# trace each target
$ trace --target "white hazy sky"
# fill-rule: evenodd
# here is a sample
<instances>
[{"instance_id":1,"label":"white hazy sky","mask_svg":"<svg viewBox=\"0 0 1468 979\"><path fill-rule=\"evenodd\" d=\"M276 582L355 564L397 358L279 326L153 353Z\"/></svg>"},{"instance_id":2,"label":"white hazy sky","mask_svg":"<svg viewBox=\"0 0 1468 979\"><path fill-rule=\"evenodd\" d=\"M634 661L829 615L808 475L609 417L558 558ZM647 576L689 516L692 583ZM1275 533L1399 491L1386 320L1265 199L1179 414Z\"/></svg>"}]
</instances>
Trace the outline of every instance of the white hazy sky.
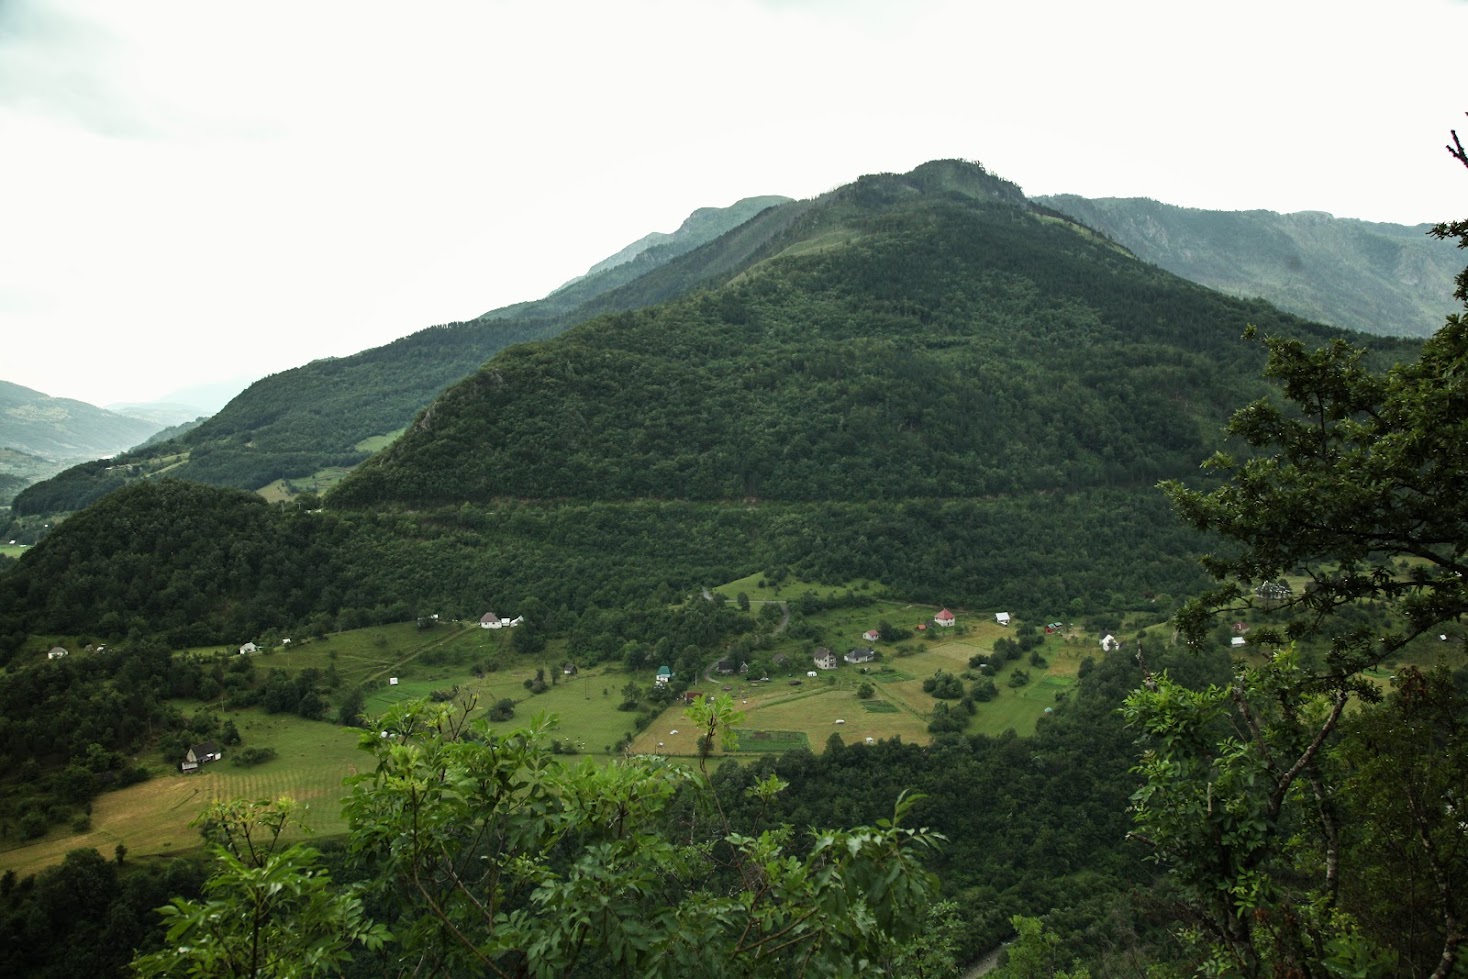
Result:
<instances>
[{"instance_id":1,"label":"white hazy sky","mask_svg":"<svg viewBox=\"0 0 1468 979\"><path fill-rule=\"evenodd\" d=\"M426 327L542 295L648 231L672 231L691 210L762 193L809 197L872 171L905 171L934 157L976 158L1032 195L1141 196L1206 209L1310 210L1403 224L1468 217L1468 181L1443 148L1452 127L1468 135L1460 46L1468 36L1468 0L1239 0L1225 5L1139 0L481 0L476 2L0 0L0 380L99 404L152 400L196 382L261 376L326 356L346 355Z\"/></svg>"}]
</instances>

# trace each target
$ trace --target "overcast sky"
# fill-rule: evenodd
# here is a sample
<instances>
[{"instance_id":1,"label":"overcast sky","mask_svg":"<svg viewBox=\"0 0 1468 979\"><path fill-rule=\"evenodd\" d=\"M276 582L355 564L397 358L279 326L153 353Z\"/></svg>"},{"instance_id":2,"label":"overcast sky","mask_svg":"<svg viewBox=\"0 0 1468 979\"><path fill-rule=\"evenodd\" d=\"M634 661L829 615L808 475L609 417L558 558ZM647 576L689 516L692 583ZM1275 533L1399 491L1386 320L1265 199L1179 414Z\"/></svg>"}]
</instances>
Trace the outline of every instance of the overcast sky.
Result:
<instances>
[{"instance_id":1,"label":"overcast sky","mask_svg":"<svg viewBox=\"0 0 1468 979\"><path fill-rule=\"evenodd\" d=\"M1310 210L1404 224L1468 217L1468 178L1443 148L1452 127L1468 136L1468 94L1459 63L1468 28L1466 0L1240 0L1227 4L1077 0L487 0L453 3L0 0L0 380L99 404L154 400L195 382L260 376L542 295L647 232L674 230L690 211L764 193L806 198L874 171L904 171L935 157L975 158L1031 195L1139 196L1206 209Z\"/></svg>"}]
</instances>

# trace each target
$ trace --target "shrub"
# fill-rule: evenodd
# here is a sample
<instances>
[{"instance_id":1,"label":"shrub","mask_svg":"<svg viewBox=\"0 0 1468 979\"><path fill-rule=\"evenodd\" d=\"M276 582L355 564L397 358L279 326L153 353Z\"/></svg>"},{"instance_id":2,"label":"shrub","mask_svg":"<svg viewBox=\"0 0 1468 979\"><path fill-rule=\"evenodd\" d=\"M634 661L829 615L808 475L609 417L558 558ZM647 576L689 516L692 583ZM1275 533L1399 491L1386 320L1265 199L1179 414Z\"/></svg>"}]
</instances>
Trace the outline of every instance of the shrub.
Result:
<instances>
[{"instance_id":1,"label":"shrub","mask_svg":"<svg viewBox=\"0 0 1468 979\"><path fill-rule=\"evenodd\" d=\"M266 746L252 746L243 748L236 752L231 753L231 763L237 767L250 767L265 763L277 757L277 753L274 748Z\"/></svg>"}]
</instances>

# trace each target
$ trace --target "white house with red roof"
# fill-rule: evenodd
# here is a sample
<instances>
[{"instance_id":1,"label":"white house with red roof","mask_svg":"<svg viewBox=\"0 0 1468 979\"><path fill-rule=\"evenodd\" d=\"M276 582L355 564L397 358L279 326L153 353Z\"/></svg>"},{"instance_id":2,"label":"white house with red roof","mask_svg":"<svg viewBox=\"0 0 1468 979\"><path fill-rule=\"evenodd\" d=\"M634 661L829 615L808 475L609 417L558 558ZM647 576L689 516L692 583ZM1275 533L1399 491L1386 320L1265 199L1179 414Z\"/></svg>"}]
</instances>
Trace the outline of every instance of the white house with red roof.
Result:
<instances>
[{"instance_id":1,"label":"white house with red roof","mask_svg":"<svg viewBox=\"0 0 1468 979\"><path fill-rule=\"evenodd\" d=\"M950 627L954 626L956 621L954 614L945 607L938 613L934 616L934 620L939 626Z\"/></svg>"}]
</instances>

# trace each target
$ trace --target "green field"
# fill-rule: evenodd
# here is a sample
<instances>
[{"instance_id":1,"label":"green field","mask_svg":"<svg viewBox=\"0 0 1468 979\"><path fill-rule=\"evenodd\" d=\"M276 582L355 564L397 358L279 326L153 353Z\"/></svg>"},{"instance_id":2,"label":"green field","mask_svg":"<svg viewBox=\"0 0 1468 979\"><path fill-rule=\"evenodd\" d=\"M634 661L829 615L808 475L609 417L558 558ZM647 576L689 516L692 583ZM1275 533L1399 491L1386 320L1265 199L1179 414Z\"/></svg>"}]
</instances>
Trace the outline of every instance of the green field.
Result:
<instances>
[{"instance_id":1,"label":"green field","mask_svg":"<svg viewBox=\"0 0 1468 979\"><path fill-rule=\"evenodd\" d=\"M738 751L745 753L777 753L809 747L809 739L805 731L788 731L753 729L740 729L735 732L737 737Z\"/></svg>"},{"instance_id":2,"label":"green field","mask_svg":"<svg viewBox=\"0 0 1468 979\"><path fill-rule=\"evenodd\" d=\"M480 713L504 698L515 702L515 717L503 727L519 727L543 711L557 717L555 737L565 751L603 758L634 728L635 714L616 710L628 677L617 664L590 667L571 677L559 673L566 651L559 640L532 658L514 655L508 630L482 630L473 622L443 622L424 629L410 622L319 637L274 637L272 646L252 655L259 673L277 668L293 673L310 667L336 676L339 690L359 684L367 691L366 712L375 716L401 700L451 694ZM28 872L56 862L71 847L93 846L108 854L121 841L137 856L178 852L198 846L198 833L188 825L206 805L216 800L289 796L304 804L305 824L318 835L341 832L342 780L371 761L358 746L362 731L252 709L225 711L218 705L178 702L185 714L209 706L235 722L247 747L272 747L278 757L251 769L236 768L226 759L189 776L176 772L176 760L158 755L138 759L158 773L153 780L96 798L89 831L77 833L58 827L39 841L0 852L0 867ZM936 700L922 690L922 681L940 670L961 674L974 654L991 652L994 639L1013 634L986 615L959 611L958 628L876 645L883 661L864 668L846 664L809 679L811 641L777 637L776 648L789 658L789 673L762 683L736 679L724 684L745 716L740 756L805 747L820 752L834 733L848 744L892 738L923 745L932 739L926 728ZM1040 669L1023 660L1007 664L995 678L999 696L978 706L967 733L1030 735L1045 711L1072 686L1082 657L1100 652L1093 639L1054 637L1039 647L1049 664ZM830 610L807 618L827 646L844 652L881 618L906 629L929 619L936 609L877 598L865 607ZM670 707L632 740L631 751L695 758L697 733L679 706ZM780 599L754 576L718 587L720 592ZM825 594L842 594L849 588L784 584L786 597L817 587ZM1016 666L1028 670L1033 682L1013 689L1005 681ZM549 688L534 696L524 684L543 668ZM871 700L857 697L858 685L876 679ZM209 647L188 652L212 656L222 650Z\"/></svg>"},{"instance_id":3,"label":"green field","mask_svg":"<svg viewBox=\"0 0 1468 979\"><path fill-rule=\"evenodd\" d=\"M883 620L913 633L898 643L875 642L882 661L865 669L846 664L809 679L811 643L777 638L776 650L788 656L788 670L768 683L736 682L736 707L745 712L749 730L803 732L812 750L821 751L832 733L839 733L846 744L896 737L908 742L926 744L932 740L927 728L936 700L922 689L922 681L940 670L961 675L974 655L989 655L997 638L1015 635L1012 628L999 625L991 612L969 614L957 609L958 624L950 630L929 625L937 607L900 602L881 597L881 587L867 581L836 585L787 582L777 591L755 574L712 589L731 597L743 592L752 602L788 600L810 590L819 595L870 594L873 602L863 607L832 609L805 620L818 628L821 643L840 653L853 645L868 645L861 635ZM1096 637L1050 635L1038 649L1048 662L1045 667L1032 667L1026 658L1005 664L994 678L999 696L979 705L965 733L1032 735L1041 719L1073 685L1082 658L1101 654ZM696 742L679 707L671 707L633 742L634 751L696 757ZM1006 684L1016 666L1029 672L1032 682L1019 688ZM876 696L864 702L856 698L857 685L872 680ZM921 623L930 627L919 634L915 627Z\"/></svg>"},{"instance_id":4,"label":"green field","mask_svg":"<svg viewBox=\"0 0 1468 979\"><path fill-rule=\"evenodd\" d=\"M108 856L119 842L137 856L183 852L200 846L198 831L189 825L210 802L237 799L272 799L287 794L302 804L302 822L316 835L342 832L340 801L346 794L342 779L371 764L369 756L357 747L363 731L250 709L230 712L247 746L274 747L277 758L249 769L231 765L231 749L226 748L224 759L190 774L178 773L175 760L155 754L140 759L158 774L144 783L98 796L92 803L91 829L78 834L59 827L40 840L0 853L0 865L23 875L59 861L68 849L92 846ZM180 705L187 713L195 704L185 703Z\"/></svg>"}]
</instances>

